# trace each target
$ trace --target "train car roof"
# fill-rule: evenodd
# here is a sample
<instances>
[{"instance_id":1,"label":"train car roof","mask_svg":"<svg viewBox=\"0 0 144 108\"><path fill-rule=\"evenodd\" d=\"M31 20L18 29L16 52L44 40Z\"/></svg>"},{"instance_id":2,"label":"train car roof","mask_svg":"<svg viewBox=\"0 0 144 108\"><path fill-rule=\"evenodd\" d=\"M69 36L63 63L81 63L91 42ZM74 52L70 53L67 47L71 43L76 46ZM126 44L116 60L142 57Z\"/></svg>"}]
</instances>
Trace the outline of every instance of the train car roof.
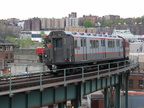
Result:
<instances>
[{"instance_id":1,"label":"train car roof","mask_svg":"<svg viewBox=\"0 0 144 108\"><path fill-rule=\"evenodd\" d=\"M49 31L49 35L51 32L60 32L58 31L63 32L68 36L80 37L84 38L82 37L91 38L89 37L94 38L98 38L111 39L123 39L117 36L108 35L100 34L91 33L77 32L65 31L59 30L55 30L53 31Z\"/></svg>"},{"instance_id":2,"label":"train car roof","mask_svg":"<svg viewBox=\"0 0 144 108\"><path fill-rule=\"evenodd\" d=\"M89 37L102 38L114 38L121 39L121 38L117 36L107 35L100 34L90 33L76 32L64 31L65 33L76 37L76 36L81 37Z\"/></svg>"}]
</instances>

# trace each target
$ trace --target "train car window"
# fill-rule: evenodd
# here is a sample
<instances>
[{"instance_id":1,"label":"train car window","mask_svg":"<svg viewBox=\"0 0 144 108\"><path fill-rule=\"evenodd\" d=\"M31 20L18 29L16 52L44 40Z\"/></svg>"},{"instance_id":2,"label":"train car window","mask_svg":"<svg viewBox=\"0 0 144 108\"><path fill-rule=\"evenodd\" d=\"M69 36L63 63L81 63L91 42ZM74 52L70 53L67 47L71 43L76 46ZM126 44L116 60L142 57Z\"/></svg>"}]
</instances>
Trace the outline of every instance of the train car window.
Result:
<instances>
[{"instance_id":1,"label":"train car window","mask_svg":"<svg viewBox=\"0 0 144 108\"><path fill-rule=\"evenodd\" d=\"M81 38L81 47L83 47L83 40Z\"/></svg>"},{"instance_id":2,"label":"train car window","mask_svg":"<svg viewBox=\"0 0 144 108\"><path fill-rule=\"evenodd\" d=\"M101 46L104 47L105 45L105 40L103 40L105 39L101 40Z\"/></svg>"},{"instance_id":3,"label":"train car window","mask_svg":"<svg viewBox=\"0 0 144 108\"><path fill-rule=\"evenodd\" d=\"M95 40L95 48L98 48L99 46L99 41L97 40Z\"/></svg>"},{"instance_id":4,"label":"train car window","mask_svg":"<svg viewBox=\"0 0 144 108\"><path fill-rule=\"evenodd\" d=\"M116 41L112 40L112 48L116 47L115 46L115 42Z\"/></svg>"},{"instance_id":5,"label":"train car window","mask_svg":"<svg viewBox=\"0 0 144 108\"><path fill-rule=\"evenodd\" d=\"M93 43L91 39L90 41L90 48L94 47L93 46Z\"/></svg>"},{"instance_id":6,"label":"train car window","mask_svg":"<svg viewBox=\"0 0 144 108\"><path fill-rule=\"evenodd\" d=\"M86 39L84 39L84 46L86 46Z\"/></svg>"},{"instance_id":7,"label":"train car window","mask_svg":"<svg viewBox=\"0 0 144 108\"><path fill-rule=\"evenodd\" d=\"M90 40L90 48L98 48L99 46L99 41L97 40Z\"/></svg>"},{"instance_id":8,"label":"train car window","mask_svg":"<svg viewBox=\"0 0 144 108\"><path fill-rule=\"evenodd\" d=\"M120 41L118 40L116 40L116 46L120 46Z\"/></svg>"},{"instance_id":9,"label":"train car window","mask_svg":"<svg viewBox=\"0 0 144 108\"><path fill-rule=\"evenodd\" d=\"M86 39L81 39L81 47L85 47L86 45Z\"/></svg>"},{"instance_id":10,"label":"train car window","mask_svg":"<svg viewBox=\"0 0 144 108\"><path fill-rule=\"evenodd\" d=\"M74 48L77 48L77 40L74 40Z\"/></svg>"},{"instance_id":11,"label":"train car window","mask_svg":"<svg viewBox=\"0 0 144 108\"><path fill-rule=\"evenodd\" d=\"M0 45L0 51L4 50L3 49L2 45L1 47Z\"/></svg>"},{"instance_id":12,"label":"train car window","mask_svg":"<svg viewBox=\"0 0 144 108\"><path fill-rule=\"evenodd\" d=\"M62 47L62 39L56 39L56 47L58 48Z\"/></svg>"},{"instance_id":13,"label":"train car window","mask_svg":"<svg viewBox=\"0 0 144 108\"><path fill-rule=\"evenodd\" d=\"M112 40L108 40L108 47L111 48L112 48Z\"/></svg>"}]
</instances>

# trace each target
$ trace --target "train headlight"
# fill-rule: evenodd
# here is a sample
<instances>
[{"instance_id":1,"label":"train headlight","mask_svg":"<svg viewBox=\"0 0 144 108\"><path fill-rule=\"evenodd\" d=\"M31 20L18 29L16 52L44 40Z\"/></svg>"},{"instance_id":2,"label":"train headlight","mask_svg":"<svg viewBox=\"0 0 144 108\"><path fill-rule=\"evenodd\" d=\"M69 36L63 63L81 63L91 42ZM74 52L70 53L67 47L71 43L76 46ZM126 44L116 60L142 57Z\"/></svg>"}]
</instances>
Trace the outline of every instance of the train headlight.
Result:
<instances>
[{"instance_id":1,"label":"train headlight","mask_svg":"<svg viewBox=\"0 0 144 108\"><path fill-rule=\"evenodd\" d=\"M45 57L48 57L46 54Z\"/></svg>"}]
</instances>

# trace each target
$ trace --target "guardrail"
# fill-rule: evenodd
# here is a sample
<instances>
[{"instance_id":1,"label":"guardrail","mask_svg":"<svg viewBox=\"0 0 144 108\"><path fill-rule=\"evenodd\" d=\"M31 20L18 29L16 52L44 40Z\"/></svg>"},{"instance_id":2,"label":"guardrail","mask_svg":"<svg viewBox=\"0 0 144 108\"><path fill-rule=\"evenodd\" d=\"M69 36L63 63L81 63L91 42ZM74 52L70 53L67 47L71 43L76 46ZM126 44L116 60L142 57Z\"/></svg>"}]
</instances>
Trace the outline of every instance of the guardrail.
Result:
<instances>
[{"instance_id":1,"label":"guardrail","mask_svg":"<svg viewBox=\"0 0 144 108\"><path fill-rule=\"evenodd\" d=\"M13 94L12 90L13 91L14 90L13 87L21 85L22 87L22 85L26 85L30 84L30 86L28 86L28 88L32 86L32 83L34 86L38 86L38 90L39 88L41 92L43 89L45 84L50 84L58 82L62 82L60 84L65 86L69 83L71 83L68 81L75 82L76 78L78 80L76 81L82 82L80 81L85 82L85 80L90 80L90 77L87 76L90 76L94 78L98 78L98 79L102 77L107 76L109 77L114 74L118 74L122 72L127 72L125 71L130 70L137 67L138 65L138 58L136 58L132 60L119 61L110 63L99 64L95 65L84 66L71 68L59 69L54 71L62 71L63 73L63 75L62 76L54 77L49 77L44 74L47 74L51 72L52 71L47 71L43 70L42 72L30 73L28 73L25 75L20 76L16 75L9 75L7 76L7 80L0 82L5 82L4 84L0 83L0 89L4 87L6 87L8 88L7 92L11 97ZM76 74L72 75L67 75L69 69L70 70L72 69L77 69L81 70L81 73ZM96 70L95 70L91 72L85 72L85 69L88 67L95 67L93 66L97 67ZM101 66L105 66L106 65L109 67L106 69L100 69ZM22 89L27 88L24 86L24 88L19 88L17 89ZM115 65L115 67L112 67L112 65ZM122 67L120 64L122 64L123 63Z\"/></svg>"}]
</instances>

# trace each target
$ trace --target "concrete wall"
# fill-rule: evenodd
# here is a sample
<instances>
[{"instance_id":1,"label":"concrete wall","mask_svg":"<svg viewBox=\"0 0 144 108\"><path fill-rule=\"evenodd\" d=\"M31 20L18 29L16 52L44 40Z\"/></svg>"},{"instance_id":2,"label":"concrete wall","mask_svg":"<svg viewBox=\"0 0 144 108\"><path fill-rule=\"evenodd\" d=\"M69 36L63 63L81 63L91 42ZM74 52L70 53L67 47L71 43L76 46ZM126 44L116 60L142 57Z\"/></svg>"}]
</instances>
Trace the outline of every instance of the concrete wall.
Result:
<instances>
[{"instance_id":1,"label":"concrete wall","mask_svg":"<svg viewBox=\"0 0 144 108\"><path fill-rule=\"evenodd\" d=\"M38 72L43 72L43 70L48 70L46 66L43 66L43 63L9 63L8 66L11 67L11 72L13 75L22 74L25 72L33 73Z\"/></svg>"}]
</instances>

